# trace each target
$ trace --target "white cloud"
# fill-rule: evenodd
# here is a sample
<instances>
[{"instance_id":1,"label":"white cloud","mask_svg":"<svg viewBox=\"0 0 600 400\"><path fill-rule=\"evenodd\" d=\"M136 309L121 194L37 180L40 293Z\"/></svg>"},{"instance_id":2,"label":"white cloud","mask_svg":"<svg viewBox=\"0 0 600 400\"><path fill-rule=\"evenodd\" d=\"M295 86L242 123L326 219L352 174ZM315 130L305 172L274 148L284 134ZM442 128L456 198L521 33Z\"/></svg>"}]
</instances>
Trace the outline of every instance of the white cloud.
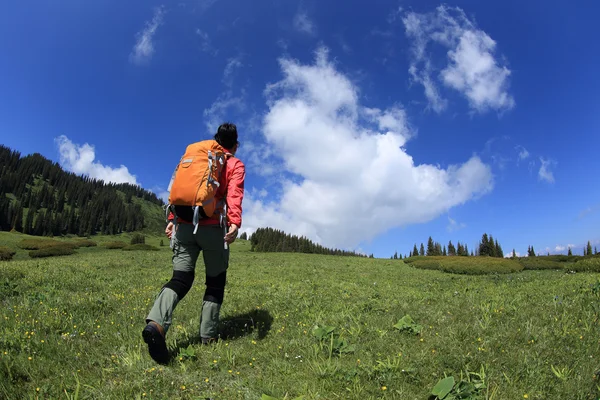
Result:
<instances>
[{"instance_id":1,"label":"white cloud","mask_svg":"<svg viewBox=\"0 0 600 400\"><path fill-rule=\"evenodd\" d=\"M224 92L212 103L210 107L204 110L205 123L208 133L212 134L216 133L218 126L230 118L226 118L226 113L228 110L235 109L242 112L245 108L245 102L244 104L245 93L243 90L239 96L233 96L233 92L229 90Z\"/></svg>"},{"instance_id":2,"label":"white cloud","mask_svg":"<svg viewBox=\"0 0 600 400\"><path fill-rule=\"evenodd\" d=\"M358 89L328 61L327 49L317 50L315 65L303 65L291 59L279 59L284 79L265 88L269 109L264 119L263 131L268 146L282 158L282 167L288 175L281 182L281 196L267 200L249 194L244 201L244 228L250 232L259 227L272 226L294 234L305 235L328 246L350 248L355 247L394 227L429 221L457 205L462 204L492 190L493 180L490 168L475 155L462 164L449 166L445 169L429 164L416 165L403 146L413 135L407 122L404 110L398 105L385 109L363 107L359 102Z\"/></svg>"},{"instance_id":3,"label":"white cloud","mask_svg":"<svg viewBox=\"0 0 600 400\"><path fill-rule=\"evenodd\" d=\"M559 245L557 245L554 250L556 252L562 252L568 249L567 248L567 247Z\"/></svg>"},{"instance_id":4,"label":"white cloud","mask_svg":"<svg viewBox=\"0 0 600 400\"><path fill-rule=\"evenodd\" d=\"M553 172L551 170L552 167L555 163L556 162L550 159L545 159L542 157L540 157L541 166L538 172L538 178L549 183L554 183L555 179L554 178Z\"/></svg>"},{"instance_id":5,"label":"white cloud","mask_svg":"<svg viewBox=\"0 0 600 400\"><path fill-rule=\"evenodd\" d=\"M305 11L299 11L295 16L293 21L293 25L296 30L303 33L313 36L316 34L316 28L315 24L311 21Z\"/></svg>"},{"instance_id":6,"label":"white cloud","mask_svg":"<svg viewBox=\"0 0 600 400\"><path fill-rule=\"evenodd\" d=\"M86 143L80 146L74 143L64 135L55 138L55 143L57 144L60 156L60 163L65 169L79 175L84 175L107 182L138 184L135 176L130 173L127 168L123 165L117 168L106 166L98 162L94 162L95 158L95 150L93 146Z\"/></svg>"},{"instance_id":7,"label":"white cloud","mask_svg":"<svg viewBox=\"0 0 600 400\"><path fill-rule=\"evenodd\" d=\"M200 49L204 52L206 52L214 56L218 55L218 50L214 49L211 43L211 39L207 33L198 28L197 30L196 28L196 35L199 37L200 41Z\"/></svg>"},{"instance_id":8,"label":"white cloud","mask_svg":"<svg viewBox=\"0 0 600 400\"><path fill-rule=\"evenodd\" d=\"M152 20L146 23L146 27L136 35L138 39L132 50L130 57L130 61L136 64L142 64L150 60L154 53L153 38L157 29L163 23L164 5L155 9L154 15Z\"/></svg>"},{"instance_id":9,"label":"white cloud","mask_svg":"<svg viewBox=\"0 0 600 400\"><path fill-rule=\"evenodd\" d=\"M224 69L222 80L227 89L220 94L210 107L204 110L205 124L209 133L215 133L219 125L227 119L230 120L231 118L226 118L226 113L233 109L239 111L245 110L245 101L246 91L242 88L238 95L234 94L233 85L235 70L242 67L241 56L229 59Z\"/></svg>"},{"instance_id":10,"label":"white cloud","mask_svg":"<svg viewBox=\"0 0 600 400\"><path fill-rule=\"evenodd\" d=\"M518 145L517 147L516 145L516 150L520 153L518 154L519 160L523 160L527 159L530 155L530 153L522 146Z\"/></svg>"},{"instance_id":11,"label":"white cloud","mask_svg":"<svg viewBox=\"0 0 600 400\"><path fill-rule=\"evenodd\" d=\"M513 252L512 251L508 253L505 253L504 258L511 258L513 256ZM523 255L522 256L520 252L515 252L516 257L525 257L529 256L527 254Z\"/></svg>"},{"instance_id":12,"label":"white cloud","mask_svg":"<svg viewBox=\"0 0 600 400\"><path fill-rule=\"evenodd\" d=\"M466 227L466 224L464 223L459 223L455 220L451 218L448 216L448 222L447 228L448 232L453 232L457 231Z\"/></svg>"},{"instance_id":13,"label":"white cloud","mask_svg":"<svg viewBox=\"0 0 600 400\"><path fill-rule=\"evenodd\" d=\"M406 36L413 40L411 64L409 70L412 80L423 85L430 106L438 113L444 110L447 104L438 91L433 75L433 69L427 47L430 42L440 45L447 50L446 54L448 63L439 73L438 79L447 87L457 90L467 98L472 109L481 113L491 108L498 111L511 109L515 104L513 97L508 92L508 78L512 72L504 66L500 66L494 57L496 42L483 31L477 28L466 16L460 8L450 8L440 5L435 12L424 14L408 12L403 19Z\"/></svg>"},{"instance_id":14,"label":"white cloud","mask_svg":"<svg viewBox=\"0 0 600 400\"><path fill-rule=\"evenodd\" d=\"M236 70L242 67L243 65L241 61L241 56L229 58L226 66L223 73L223 83L230 88L233 84L233 76Z\"/></svg>"}]
</instances>

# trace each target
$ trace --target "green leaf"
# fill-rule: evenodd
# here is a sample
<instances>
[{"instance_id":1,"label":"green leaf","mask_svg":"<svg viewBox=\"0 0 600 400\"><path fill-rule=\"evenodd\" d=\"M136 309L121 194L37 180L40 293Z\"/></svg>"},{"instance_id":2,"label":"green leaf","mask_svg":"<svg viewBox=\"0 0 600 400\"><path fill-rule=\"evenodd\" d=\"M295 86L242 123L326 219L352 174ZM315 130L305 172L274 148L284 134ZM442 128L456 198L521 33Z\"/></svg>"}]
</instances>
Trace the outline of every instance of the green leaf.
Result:
<instances>
[{"instance_id":1,"label":"green leaf","mask_svg":"<svg viewBox=\"0 0 600 400\"><path fill-rule=\"evenodd\" d=\"M276 398L265 394L262 394L261 399L262 400L280 400Z\"/></svg>"},{"instance_id":2,"label":"green leaf","mask_svg":"<svg viewBox=\"0 0 600 400\"><path fill-rule=\"evenodd\" d=\"M323 339L327 338L335 329L335 327L331 326L325 326L323 327L315 326L312 332L315 337L322 340Z\"/></svg>"},{"instance_id":3,"label":"green leaf","mask_svg":"<svg viewBox=\"0 0 600 400\"><path fill-rule=\"evenodd\" d=\"M454 377L450 376L441 380L436 384L432 390L432 394L436 396L440 399L444 399L450 392L454 386L455 382Z\"/></svg>"},{"instance_id":4,"label":"green leaf","mask_svg":"<svg viewBox=\"0 0 600 400\"><path fill-rule=\"evenodd\" d=\"M411 316L407 314L398 321L393 327L401 331L406 331L417 334L421 332L422 328L422 326L420 325L415 323Z\"/></svg>"}]
</instances>

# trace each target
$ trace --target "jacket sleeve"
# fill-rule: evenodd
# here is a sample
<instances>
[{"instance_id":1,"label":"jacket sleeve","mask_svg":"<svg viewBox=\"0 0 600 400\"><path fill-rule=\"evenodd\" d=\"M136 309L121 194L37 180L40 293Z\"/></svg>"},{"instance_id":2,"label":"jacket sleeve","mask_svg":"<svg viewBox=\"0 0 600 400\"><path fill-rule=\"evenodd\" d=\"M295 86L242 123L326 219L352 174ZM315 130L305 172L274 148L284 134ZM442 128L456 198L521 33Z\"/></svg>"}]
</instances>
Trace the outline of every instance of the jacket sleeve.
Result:
<instances>
[{"instance_id":1,"label":"jacket sleeve","mask_svg":"<svg viewBox=\"0 0 600 400\"><path fill-rule=\"evenodd\" d=\"M234 224L241 228L242 223L242 205L244 194L245 172L245 165L238 159L236 159L232 166L232 170L227 183L227 219L229 225Z\"/></svg>"}]
</instances>

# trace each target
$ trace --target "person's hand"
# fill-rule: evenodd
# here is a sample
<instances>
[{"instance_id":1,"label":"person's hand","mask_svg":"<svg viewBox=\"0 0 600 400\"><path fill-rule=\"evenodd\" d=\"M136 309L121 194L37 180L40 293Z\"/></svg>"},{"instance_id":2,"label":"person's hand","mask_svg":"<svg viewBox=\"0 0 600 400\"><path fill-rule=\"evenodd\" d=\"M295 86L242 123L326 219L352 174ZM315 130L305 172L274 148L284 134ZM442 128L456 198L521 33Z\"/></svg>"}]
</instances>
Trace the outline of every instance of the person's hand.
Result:
<instances>
[{"instance_id":1,"label":"person's hand","mask_svg":"<svg viewBox=\"0 0 600 400\"><path fill-rule=\"evenodd\" d=\"M231 224L227 233L224 238L227 243L229 244L233 243L236 239L238 234L238 226L235 224Z\"/></svg>"},{"instance_id":2,"label":"person's hand","mask_svg":"<svg viewBox=\"0 0 600 400\"><path fill-rule=\"evenodd\" d=\"M169 223L166 228L165 231L166 236L170 239L171 239L173 233L173 229L174 225L173 222L169 222Z\"/></svg>"}]
</instances>

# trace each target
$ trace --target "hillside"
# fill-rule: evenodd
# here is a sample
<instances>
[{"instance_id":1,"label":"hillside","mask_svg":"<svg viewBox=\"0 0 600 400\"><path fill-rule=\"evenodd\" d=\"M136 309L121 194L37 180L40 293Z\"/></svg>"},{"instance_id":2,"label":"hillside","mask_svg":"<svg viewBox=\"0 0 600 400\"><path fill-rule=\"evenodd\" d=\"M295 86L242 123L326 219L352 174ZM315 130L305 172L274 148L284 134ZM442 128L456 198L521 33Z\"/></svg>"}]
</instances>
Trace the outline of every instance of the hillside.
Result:
<instances>
[{"instance_id":1,"label":"hillside","mask_svg":"<svg viewBox=\"0 0 600 400\"><path fill-rule=\"evenodd\" d=\"M574 273L561 270L526 270L515 273L483 275L462 275L416 268L400 260L308 254L253 252L249 241L239 240L233 243L220 331L222 340L215 346L201 346L197 334L205 283L199 278L176 310L166 339L173 358L166 367L153 362L140 335L155 295L171 276L171 248L158 245L159 251L137 251L109 250L101 240L116 241L115 237L94 236L97 246L78 248L75 254L35 261L18 244L28 236L0 232L0 241L17 252L14 261L0 261L0 377L0 399L77 397L82 398L226 399L230 400L293 399L303 396L304 400L341 399L428 399L439 381L452 376L456 383L450 397L468 399L597 399L600 282L596 273ZM481 257L445 257L472 263ZM475 395L458 397L469 389ZM156 246L159 236L150 240Z\"/></svg>"},{"instance_id":2,"label":"hillside","mask_svg":"<svg viewBox=\"0 0 600 400\"><path fill-rule=\"evenodd\" d=\"M55 236L71 234L82 236L89 236L101 233L114 235L124 232L141 231L159 233L164 225L163 202L153 193L135 185L106 183L102 181L81 176L63 170L60 165L36 153L25 156L0 144L0 230L6 231L10 230L38 236Z\"/></svg>"}]
</instances>

